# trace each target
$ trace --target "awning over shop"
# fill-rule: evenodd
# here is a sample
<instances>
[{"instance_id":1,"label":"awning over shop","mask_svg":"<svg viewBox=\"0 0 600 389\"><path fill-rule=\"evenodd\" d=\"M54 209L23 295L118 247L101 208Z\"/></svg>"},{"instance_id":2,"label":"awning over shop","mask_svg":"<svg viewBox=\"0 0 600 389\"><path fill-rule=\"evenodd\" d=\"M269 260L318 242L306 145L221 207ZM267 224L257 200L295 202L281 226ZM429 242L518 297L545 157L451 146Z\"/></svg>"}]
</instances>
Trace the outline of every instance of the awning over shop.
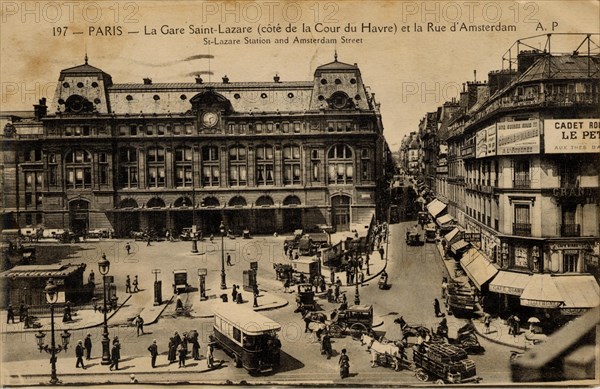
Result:
<instances>
[{"instance_id":1,"label":"awning over shop","mask_svg":"<svg viewBox=\"0 0 600 389\"><path fill-rule=\"evenodd\" d=\"M451 245L457 242L458 240L462 239L462 233L465 230L460 227L455 227L455 228L444 236L444 240L446 241L447 245Z\"/></svg>"},{"instance_id":2,"label":"awning over shop","mask_svg":"<svg viewBox=\"0 0 600 389\"><path fill-rule=\"evenodd\" d=\"M436 199L433 199L427 206L427 208L429 212L434 218L438 215L446 208L446 204Z\"/></svg>"},{"instance_id":3,"label":"awning over shop","mask_svg":"<svg viewBox=\"0 0 600 389\"><path fill-rule=\"evenodd\" d=\"M563 275L552 277L559 292L563 299L564 304L561 307L561 311L572 311L575 315L583 312L576 312L584 308L592 308L600 305L600 288L595 278L590 275Z\"/></svg>"},{"instance_id":4,"label":"awning over shop","mask_svg":"<svg viewBox=\"0 0 600 389\"><path fill-rule=\"evenodd\" d=\"M525 288L532 277L531 275L523 273L504 271L499 271L495 278L490 282L489 289L490 292L513 295L517 296L521 296Z\"/></svg>"},{"instance_id":5,"label":"awning over shop","mask_svg":"<svg viewBox=\"0 0 600 389\"><path fill-rule=\"evenodd\" d=\"M547 274L534 274L531 278L527 285L524 289L520 299L521 305L539 308L556 308L563 304L563 299L551 275Z\"/></svg>"},{"instance_id":6,"label":"awning over shop","mask_svg":"<svg viewBox=\"0 0 600 389\"><path fill-rule=\"evenodd\" d=\"M467 242L462 239L451 245L451 251L453 254L457 254L460 251L465 249L470 245L469 242Z\"/></svg>"},{"instance_id":7,"label":"awning over shop","mask_svg":"<svg viewBox=\"0 0 600 389\"><path fill-rule=\"evenodd\" d=\"M436 223L440 226L443 226L451 223L455 221L455 219L451 216L447 214L436 219Z\"/></svg>"},{"instance_id":8,"label":"awning over shop","mask_svg":"<svg viewBox=\"0 0 600 389\"><path fill-rule=\"evenodd\" d=\"M475 284L478 289L481 289L481 286L488 281L498 273L498 269L493 264L486 260L480 252L476 248L472 248L464 254L460 261L462 267L465 271L471 281Z\"/></svg>"}]
</instances>

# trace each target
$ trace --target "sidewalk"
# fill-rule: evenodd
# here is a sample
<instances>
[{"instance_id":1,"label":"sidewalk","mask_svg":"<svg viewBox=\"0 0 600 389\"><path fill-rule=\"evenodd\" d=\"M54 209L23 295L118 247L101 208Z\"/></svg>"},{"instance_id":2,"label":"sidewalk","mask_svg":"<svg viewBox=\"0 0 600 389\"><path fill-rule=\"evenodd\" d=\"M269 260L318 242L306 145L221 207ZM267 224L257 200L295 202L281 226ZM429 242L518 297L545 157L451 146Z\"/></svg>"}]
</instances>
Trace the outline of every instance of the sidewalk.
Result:
<instances>
[{"instance_id":1,"label":"sidewalk","mask_svg":"<svg viewBox=\"0 0 600 389\"><path fill-rule=\"evenodd\" d=\"M519 335L515 336L509 334L509 328L505 321L499 318L492 318L490 325L489 333L486 333L483 321L483 308L478 304L478 312L480 316L478 318L468 320L473 324L478 335L492 342L521 350L527 349L529 341L526 338L527 331L522 328ZM436 244L441 259L446 267L449 277L454 280L464 284L469 284L469 279L462 271L458 276L456 273L456 267L461 265L453 259L445 260L443 253L443 247L438 240Z\"/></svg>"},{"instance_id":2,"label":"sidewalk","mask_svg":"<svg viewBox=\"0 0 600 389\"><path fill-rule=\"evenodd\" d=\"M201 360L187 359L185 368L179 368L177 363L169 364L166 351L159 348L160 353L156 362L156 368L152 369L149 356L141 357L127 357L120 360L118 371L110 371L108 366L100 365L101 360L100 356L85 361L86 370L76 368L74 352L70 349L67 355L63 352L59 354L56 362L59 379L68 380L70 385L75 385L79 382L93 383L97 384L106 383L130 383L130 374L134 374L139 382L144 382L144 376L152 378L152 382L157 382L157 376L163 375L165 381L173 382L173 374L182 373L202 373L211 371L216 369L207 367L205 356L206 348L200 347ZM23 385L31 385L37 383L44 385L48 383L50 372L50 366L47 358L33 360L4 362L2 366L2 381L4 385L12 386ZM230 363L227 359L221 367L225 367ZM19 374L11 374L11 372L23 372Z\"/></svg>"}]
</instances>

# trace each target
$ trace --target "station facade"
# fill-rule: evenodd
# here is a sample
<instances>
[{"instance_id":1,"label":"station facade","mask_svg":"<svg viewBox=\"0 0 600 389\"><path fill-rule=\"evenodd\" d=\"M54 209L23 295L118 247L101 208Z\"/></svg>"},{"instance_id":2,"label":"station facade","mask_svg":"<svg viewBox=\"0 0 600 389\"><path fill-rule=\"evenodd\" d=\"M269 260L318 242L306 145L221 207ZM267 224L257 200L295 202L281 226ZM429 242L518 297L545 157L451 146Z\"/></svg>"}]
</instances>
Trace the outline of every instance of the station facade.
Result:
<instances>
[{"instance_id":1,"label":"station facade","mask_svg":"<svg viewBox=\"0 0 600 389\"><path fill-rule=\"evenodd\" d=\"M233 82L226 76L219 82L205 82L199 76L191 83L154 83L149 78L140 83L114 83L110 74L87 63L61 70L54 98L36 104L32 118L12 116L3 128L3 157L4 228L42 227L47 228L67 228L77 232L108 228L118 236L148 229L161 233L168 229L176 231L195 225L206 234L218 232L220 223L237 233L247 229L254 233L284 232L317 225L330 225L339 231L348 230L354 224L368 224L373 217L384 218L386 205L385 190L393 173L391 154L384 138L379 105L364 83L358 66L339 62L337 56L334 61L316 68L313 79L308 81L282 81L276 75L271 82Z\"/></svg>"}]
</instances>

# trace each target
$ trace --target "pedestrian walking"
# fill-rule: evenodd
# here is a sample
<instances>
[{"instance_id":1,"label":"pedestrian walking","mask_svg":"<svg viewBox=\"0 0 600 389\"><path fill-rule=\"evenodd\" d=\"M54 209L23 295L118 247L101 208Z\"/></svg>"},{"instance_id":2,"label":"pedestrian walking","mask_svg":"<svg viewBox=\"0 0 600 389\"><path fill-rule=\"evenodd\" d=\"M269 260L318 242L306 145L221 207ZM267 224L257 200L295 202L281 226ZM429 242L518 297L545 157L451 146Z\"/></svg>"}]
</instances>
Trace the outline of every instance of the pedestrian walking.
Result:
<instances>
[{"instance_id":1,"label":"pedestrian walking","mask_svg":"<svg viewBox=\"0 0 600 389\"><path fill-rule=\"evenodd\" d=\"M257 284L254 284L253 289L253 306L254 308L258 307L258 303L257 298L258 300L259 290Z\"/></svg>"},{"instance_id":2,"label":"pedestrian walking","mask_svg":"<svg viewBox=\"0 0 600 389\"><path fill-rule=\"evenodd\" d=\"M321 339L322 345L322 351L327 355L327 359L330 359L332 355L331 337L326 329L325 332Z\"/></svg>"},{"instance_id":3,"label":"pedestrian walking","mask_svg":"<svg viewBox=\"0 0 600 389\"><path fill-rule=\"evenodd\" d=\"M127 293L131 293L131 280L129 275L126 276L125 287L125 292Z\"/></svg>"},{"instance_id":4,"label":"pedestrian walking","mask_svg":"<svg viewBox=\"0 0 600 389\"><path fill-rule=\"evenodd\" d=\"M76 359L76 368L82 367L81 368L85 369L84 363L83 360L84 352L83 341L79 340L77 345L75 349Z\"/></svg>"},{"instance_id":5,"label":"pedestrian walking","mask_svg":"<svg viewBox=\"0 0 600 389\"><path fill-rule=\"evenodd\" d=\"M378 251L380 255L380 259L383 260L384 258L384 248L382 247L380 247Z\"/></svg>"},{"instance_id":6,"label":"pedestrian walking","mask_svg":"<svg viewBox=\"0 0 600 389\"><path fill-rule=\"evenodd\" d=\"M208 343L207 348L207 352L206 356L207 360L207 367L209 368L213 368L214 366L213 343Z\"/></svg>"},{"instance_id":7,"label":"pedestrian walking","mask_svg":"<svg viewBox=\"0 0 600 389\"><path fill-rule=\"evenodd\" d=\"M233 284L232 289L232 302L234 302L236 301L237 293L238 293L237 289L237 285Z\"/></svg>"},{"instance_id":8,"label":"pedestrian walking","mask_svg":"<svg viewBox=\"0 0 600 389\"><path fill-rule=\"evenodd\" d=\"M289 278L285 280L284 285L284 292L289 292L290 283Z\"/></svg>"},{"instance_id":9,"label":"pedestrian walking","mask_svg":"<svg viewBox=\"0 0 600 389\"><path fill-rule=\"evenodd\" d=\"M227 265L228 266L232 266L231 260L231 256L228 252L227 257L226 261Z\"/></svg>"},{"instance_id":10,"label":"pedestrian walking","mask_svg":"<svg viewBox=\"0 0 600 389\"><path fill-rule=\"evenodd\" d=\"M508 332L509 335L514 335L514 316L512 315L510 315L507 320Z\"/></svg>"},{"instance_id":11,"label":"pedestrian walking","mask_svg":"<svg viewBox=\"0 0 600 389\"><path fill-rule=\"evenodd\" d=\"M139 292L139 287L138 275L135 275L133 282L133 292Z\"/></svg>"},{"instance_id":12,"label":"pedestrian walking","mask_svg":"<svg viewBox=\"0 0 600 389\"><path fill-rule=\"evenodd\" d=\"M63 309L63 322L70 322L72 321L72 317L70 303L71 302L67 301Z\"/></svg>"},{"instance_id":13,"label":"pedestrian walking","mask_svg":"<svg viewBox=\"0 0 600 389\"><path fill-rule=\"evenodd\" d=\"M485 334L489 334L490 331L491 317L489 313L486 313L484 317L484 328L485 326L484 332Z\"/></svg>"},{"instance_id":14,"label":"pedestrian walking","mask_svg":"<svg viewBox=\"0 0 600 389\"><path fill-rule=\"evenodd\" d=\"M335 280L335 272L333 268L330 268L330 283L333 284L334 284Z\"/></svg>"},{"instance_id":15,"label":"pedestrian walking","mask_svg":"<svg viewBox=\"0 0 600 389\"><path fill-rule=\"evenodd\" d=\"M125 246L125 248L128 256L129 255L130 255L131 250L131 246L129 242L127 242Z\"/></svg>"},{"instance_id":16,"label":"pedestrian walking","mask_svg":"<svg viewBox=\"0 0 600 389\"><path fill-rule=\"evenodd\" d=\"M91 358L92 342L90 333L89 332L86 336L86 337L84 340L84 345L86 352L86 360L90 360Z\"/></svg>"},{"instance_id":17,"label":"pedestrian walking","mask_svg":"<svg viewBox=\"0 0 600 389\"><path fill-rule=\"evenodd\" d=\"M168 348L168 359L170 364L175 362L177 358L176 357L176 347L174 337L170 337L169 339Z\"/></svg>"},{"instance_id":18,"label":"pedestrian walking","mask_svg":"<svg viewBox=\"0 0 600 389\"><path fill-rule=\"evenodd\" d=\"M447 279L447 277L443 277L441 286L441 290L442 298L445 299L446 297L448 284Z\"/></svg>"},{"instance_id":19,"label":"pedestrian walking","mask_svg":"<svg viewBox=\"0 0 600 389\"><path fill-rule=\"evenodd\" d=\"M194 335L193 335L191 340L192 348L192 358L195 360L200 360L200 346L199 339L198 341L199 336L197 331L194 331Z\"/></svg>"},{"instance_id":20,"label":"pedestrian walking","mask_svg":"<svg viewBox=\"0 0 600 389\"><path fill-rule=\"evenodd\" d=\"M305 333L310 332L309 325L311 322L310 315L308 311L305 311L303 315L303 319L305 323Z\"/></svg>"},{"instance_id":21,"label":"pedestrian walking","mask_svg":"<svg viewBox=\"0 0 600 389\"><path fill-rule=\"evenodd\" d=\"M361 270L361 272L359 272L358 277L359 278L358 282L362 285L364 281L364 274Z\"/></svg>"},{"instance_id":22,"label":"pedestrian walking","mask_svg":"<svg viewBox=\"0 0 600 389\"><path fill-rule=\"evenodd\" d=\"M436 298L433 303L434 306L435 316L438 317L442 315L441 311L440 306L439 300Z\"/></svg>"},{"instance_id":23,"label":"pedestrian walking","mask_svg":"<svg viewBox=\"0 0 600 389\"><path fill-rule=\"evenodd\" d=\"M520 333L520 318L516 315L514 316L513 325L514 327L513 332L513 336L518 336Z\"/></svg>"},{"instance_id":24,"label":"pedestrian walking","mask_svg":"<svg viewBox=\"0 0 600 389\"><path fill-rule=\"evenodd\" d=\"M111 350L111 363L109 367L109 370L119 370L119 365L118 367L120 356L120 344L117 337L116 341L113 340L113 346Z\"/></svg>"},{"instance_id":25,"label":"pedestrian walking","mask_svg":"<svg viewBox=\"0 0 600 389\"><path fill-rule=\"evenodd\" d=\"M212 233L209 238L209 239L212 244L214 240L214 236Z\"/></svg>"},{"instance_id":26,"label":"pedestrian walking","mask_svg":"<svg viewBox=\"0 0 600 389\"><path fill-rule=\"evenodd\" d=\"M19 321L22 322L23 322L26 315L26 307L23 300L20 304L19 307Z\"/></svg>"},{"instance_id":27,"label":"pedestrian walking","mask_svg":"<svg viewBox=\"0 0 600 389\"><path fill-rule=\"evenodd\" d=\"M346 284L349 285L350 285L350 271L348 268L346 271Z\"/></svg>"},{"instance_id":28,"label":"pedestrian walking","mask_svg":"<svg viewBox=\"0 0 600 389\"><path fill-rule=\"evenodd\" d=\"M340 378L345 378L349 376L349 369L350 365L349 362L349 358L346 354L346 349L342 349L341 351L341 355L339 360L340 372Z\"/></svg>"},{"instance_id":29,"label":"pedestrian walking","mask_svg":"<svg viewBox=\"0 0 600 389\"><path fill-rule=\"evenodd\" d=\"M7 325L11 320L13 325L15 323L14 318L14 313L12 305L9 304L7 311Z\"/></svg>"},{"instance_id":30,"label":"pedestrian walking","mask_svg":"<svg viewBox=\"0 0 600 389\"><path fill-rule=\"evenodd\" d=\"M151 367L154 368L155 368L156 361L158 354L157 340L155 338L152 343L148 348L149 353L150 351L151 359Z\"/></svg>"},{"instance_id":31,"label":"pedestrian walking","mask_svg":"<svg viewBox=\"0 0 600 389\"><path fill-rule=\"evenodd\" d=\"M327 287L326 288L326 283L324 277L320 277L319 285L321 293L325 292Z\"/></svg>"},{"instance_id":32,"label":"pedestrian walking","mask_svg":"<svg viewBox=\"0 0 600 389\"><path fill-rule=\"evenodd\" d=\"M332 301L333 303L333 290L330 286L327 290L327 301L331 303Z\"/></svg>"},{"instance_id":33,"label":"pedestrian walking","mask_svg":"<svg viewBox=\"0 0 600 389\"><path fill-rule=\"evenodd\" d=\"M187 351L183 346L183 344L182 344L178 346L179 364L179 368L185 368L185 364Z\"/></svg>"},{"instance_id":34,"label":"pedestrian walking","mask_svg":"<svg viewBox=\"0 0 600 389\"><path fill-rule=\"evenodd\" d=\"M93 270L92 268L88 276L88 284L96 285L95 284L95 274Z\"/></svg>"},{"instance_id":35,"label":"pedestrian walking","mask_svg":"<svg viewBox=\"0 0 600 389\"><path fill-rule=\"evenodd\" d=\"M136 327L137 335L139 338L141 332L142 335L146 334L144 332L143 324L144 326L144 321L142 317L138 314L134 320L134 323Z\"/></svg>"},{"instance_id":36,"label":"pedestrian walking","mask_svg":"<svg viewBox=\"0 0 600 389\"><path fill-rule=\"evenodd\" d=\"M151 246L151 238L149 234L147 236L147 245L145 246Z\"/></svg>"},{"instance_id":37,"label":"pedestrian walking","mask_svg":"<svg viewBox=\"0 0 600 389\"><path fill-rule=\"evenodd\" d=\"M335 286L334 292L335 300L335 301L339 301L338 300L340 293L340 285L336 283Z\"/></svg>"}]
</instances>

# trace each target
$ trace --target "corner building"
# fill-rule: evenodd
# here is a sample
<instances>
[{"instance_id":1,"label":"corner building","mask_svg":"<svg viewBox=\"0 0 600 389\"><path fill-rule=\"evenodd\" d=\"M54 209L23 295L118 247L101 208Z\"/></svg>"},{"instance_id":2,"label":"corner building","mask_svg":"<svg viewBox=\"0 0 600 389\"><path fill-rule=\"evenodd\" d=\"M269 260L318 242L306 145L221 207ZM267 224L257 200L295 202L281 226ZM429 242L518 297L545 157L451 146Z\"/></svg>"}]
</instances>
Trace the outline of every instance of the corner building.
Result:
<instances>
[{"instance_id":1,"label":"corner building","mask_svg":"<svg viewBox=\"0 0 600 389\"><path fill-rule=\"evenodd\" d=\"M147 228L162 232L167 228L177 231L195 224L205 233L217 233L221 220L236 233L248 228L252 233L282 232L322 224L331 225L339 231L351 229L351 224L368 224L372 218L383 215L384 205L379 196L387 186L386 176L391 175L391 154L384 139L379 105L364 84L358 66L340 62L336 61L317 67L312 81L283 82L276 75L272 82L232 82L225 76L221 82L206 83L199 77L192 83L154 83L148 78L142 83L115 84L110 75L87 63L61 71L55 95L47 106L44 98L35 107L35 118L10 121L3 130L4 227L68 228L74 231L113 229L118 237Z\"/></svg>"}]
</instances>

